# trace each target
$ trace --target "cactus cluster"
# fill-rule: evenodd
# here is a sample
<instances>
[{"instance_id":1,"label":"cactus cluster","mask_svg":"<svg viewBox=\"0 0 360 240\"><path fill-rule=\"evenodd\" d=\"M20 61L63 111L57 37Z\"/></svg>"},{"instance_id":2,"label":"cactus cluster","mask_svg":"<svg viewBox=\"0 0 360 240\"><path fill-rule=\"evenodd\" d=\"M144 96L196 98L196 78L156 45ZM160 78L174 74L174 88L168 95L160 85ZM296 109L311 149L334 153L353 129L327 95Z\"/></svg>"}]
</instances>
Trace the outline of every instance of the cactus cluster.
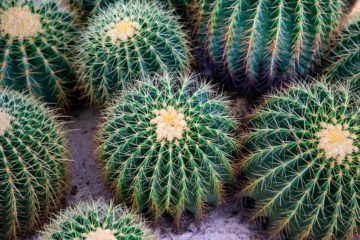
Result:
<instances>
[{"instance_id":1,"label":"cactus cluster","mask_svg":"<svg viewBox=\"0 0 360 240\"><path fill-rule=\"evenodd\" d=\"M358 95L347 88L338 86L334 87L324 83L320 82L313 85L299 85L292 87L284 94L278 94L270 97L262 108L255 113L253 119L249 122L251 130L246 136L244 145L249 154L240 166L248 180L241 194L243 196L251 196L257 201L253 217L267 216L270 220L270 228L275 235L285 231L291 239L352 239L360 235L360 224L359 220L360 212L359 203L360 181L360 103Z\"/></svg>"},{"instance_id":2,"label":"cactus cluster","mask_svg":"<svg viewBox=\"0 0 360 240\"><path fill-rule=\"evenodd\" d=\"M41 104L37 101L29 97L26 97L16 92L8 90L1 90L0 95L0 199L0 238L5 240L14 238L28 233L34 230L59 204L63 195L65 172L65 163L66 151L64 147L64 139L61 129L61 125L54 120L54 115Z\"/></svg>"},{"instance_id":3,"label":"cactus cluster","mask_svg":"<svg viewBox=\"0 0 360 240\"><path fill-rule=\"evenodd\" d=\"M112 99L116 92L122 90L124 86L130 85L136 79L159 72L170 71L185 71L189 65L190 57L187 38L176 18L171 12L158 3L150 3L143 0L136 0L129 2L123 0L119 0L116 4L92 18L88 27L82 35L81 43L78 47L79 54L78 59L81 82L85 92L90 98L93 103L99 104L103 104Z\"/></svg>"},{"instance_id":4,"label":"cactus cluster","mask_svg":"<svg viewBox=\"0 0 360 240\"><path fill-rule=\"evenodd\" d=\"M34 0L2 0L0 3L0 85L14 89L23 91L40 98L52 104L56 104L61 107L66 107L68 96L74 85L75 81L70 60L76 30L73 25L73 20L70 13L65 10L65 8L60 8L55 1L44 1L39 4Z\"/></svg>"},{"instance_id":5,"label":"cactus cluster","mask_svg":"<svg viewBox=\"0 0 360 240\"><path fill-rule=\"evenodd\" d=\"M252 94L267 91L271 88L283 85L283 83L310 73L315 70L315 66L320 62L321 57L328 45L332 34L338 25L343 11L343 0L328 1L324 0L306 0L292 1L276 0L272 1L264 0L194 0L195 18L199 40L215 65L225 67L235 86Z\"/></svg>"},{"instance_id":6,"label":"cactus cluster","mask_svg":"<svg viewBox=\"0 0 360 240\"><path fill-rule=\"evenodd\" d=\"M53 219L51 223L45 227L41 235L41 240L68 240L72 239L85 240L115 240L119 239L134 240L151 240L155 239L154 234L145 224L142 219L130 212L126 207L121 205L115 206L111 203L109 204L103 201L89 201L79 203L61 213Z\"/></svg>"},{"instance_id":7,"label":"cactus cluster","mask_svg":"<svg viewBox=\"0 0 360 240\"><path fill-rule=\"evenodd\" d=\"M349 83L351 86L359 91L360 89L360 1L358 1L353 8L349 15L345 20L345 26L340 35L336 45L332 50L328 59L330 63L326 70L326 77L332 82L341 82L345 84Z\"/></svg>"},{"instance_id":8,"label":"cactus cluster","mask_svg":"<svg viewBox=\"0 0 360 240\"><path fill-rule=\"evenodd\" d=\"M151 209L156 222L161 215L167 213L174 217L177 224L184 210L192 211L198 219L202 216L204 205L208 202L216 204L221 203L223 199L223 186L232 179L232 167L231 160L236 148L234 136L236 123L234 119L228 115L227 103L222 96L215 96L209 85L198 83L199 79L193 76L173 76L165 74L150 78L137 82L137 86L125 91L107 111L100 135L101 144L100 149L101 156L107 180L116 190L116 195L120 200L131 201L134 207L140 210Z\"/></svg>"}]
</instances>

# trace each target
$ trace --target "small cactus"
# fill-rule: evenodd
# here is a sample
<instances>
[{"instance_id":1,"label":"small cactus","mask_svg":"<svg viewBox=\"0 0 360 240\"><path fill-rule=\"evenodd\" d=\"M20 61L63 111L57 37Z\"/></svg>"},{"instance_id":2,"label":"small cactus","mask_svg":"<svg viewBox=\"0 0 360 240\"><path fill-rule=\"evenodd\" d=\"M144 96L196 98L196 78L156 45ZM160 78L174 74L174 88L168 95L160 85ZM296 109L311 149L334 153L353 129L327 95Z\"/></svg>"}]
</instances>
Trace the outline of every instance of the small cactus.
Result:
<instances>
[{"instance_id":1,"label":"small cactus","mask_svg":"<svg viewBox=\"0 0 360 240\"><path fill-rule=\"evenodd\" d=\"M184 210L193 211L198 219L202 216L204 206L206 202L218 204L223 201L223 186L231 180L232 174L231 159L236 149L236 145L234 137L236 123L234 119L228 115L228 104L222 96L215 96L209 85L199 83L195 76L172 76L164 74L150 79L142 80L133 88L124 92L108 110L100 134L101 145L99 149L107 180L116 190L116 195L120 200L132 202L134 207L140 210L150 209L155 217L155 223L162 214L170 214L178 222Z\"/></svg>"},{"instance_id":2,"label":"small cactus","mask_svg":"<svg viewBox=\"0 0 360 240\"><path fill-rule=\"evenodd\" d=\"M66 11L66 8L62 8L53 0L42 1L40 4L34 0L2 0L0 3L0 85L31 94L59 107L66 107L68 103L68 96L75 84L74 77L69 58L72 51L76 30L73 25L73 19L70 13Z\"/></svg>"},{"instance_id":3,"label":"small cactus","mask_svg":"<svg viewBox=\"0 0 360 240\"><path fill-rule=\"evenodd\" d=\"M170 11L164 9L164 7L156 3L151 3L141 0L136 0L129 2L120 0L115 4L108 8L90 20L89 26L82 36L81 44L78 46L81 81L86 93L90 98L93 103L102 105L107 102L115 95L117 91L122 90L124 86L131 84L134 80L156 72L173 71L182 71L186 70L189 64L189 51L187 39L177 20Z\"/></svg>"},{"instance_id":4,"label":"small cactus","mask_svg":"<svg viewBox=\"0 0 360 240\"><path fill-rule=\"evenodd\" d=\"M45 227L41 235L41 240L70 240L74 239L81 240L115 240L119 239L140 240L152 240L156 239L154 234L145 224L142 219L129 211L123 205L115 206L111 203L109 204L102 201L90 201L88 202L81 202L61 213L53 219L51 223Z\"/></svg>"},{"instance_id":5,"label":"small cactus","mask_svg":"<svg viewBox=\"0 0 360 240\"><path fill-rule=\"evenodd\" d=\"M65 161L66 151L64 147L65 141L61 129L61 125L54 120L55 116L39 102L29 97L26 97L16 92L8 90L0 90L0 190L1 194L0 199L0 239L4 240L13 239L17 236L21 236L27 234L35 229L52 211L56 209L62 199L63 195L65 172Z\"/></svg>"},{"instance_id":6,"label":"small cactus","mask_svg":"<svg viewBox=\"0 0 360 240\"><path fill-rule=\"evenodd\" d=\"M348 83L358 91L360 91L360 0L354 6L348 17L345 20L345 25L343 30L339 37L339 40L335 47L332 50L328 58L330 64L326 70L326 78L333 82L339 82Z\"/></svg>"},{"instance_id":7,"label":"small cactus","mask_svg":"<svg viewBox=\"0 0 360 240\"><path fill-rule=\"evenodd\" d=\"M255 113L253 118L250 122L250 131L246 136L244 145L249 154L240 166L248 181L241 193L242 196L250 196L256 200L256 205L253 217L267 216L270 221L270 231L275 236L283 232L288 234L289 239L353 239L360 234L360 224L359 220L360 212L359 203L360 181L360 103L358 95L346 88L338 86L332 87L322 82L311 85L298 85L292 87L284 93L274 95L268 99L263 107Z\"/></svg>"},{"instance_id":8,"label":"small cactus","mask_svg":"<svg viewBox=\"0 0 360 240\"><path fill-rule=\"evenodd\" d=\"M343 1L339 0L330 1L322 0L301 0L295 1L273 0L195 0L192 7L195 11L196 30L200 42L216 66L225 67L236 87L252 94L266 92L271 88L280 86L285 82L312 72L320 61L321 57L328 45L330 37L336 28L342 15Z\"/></svg>"}]
</instances>

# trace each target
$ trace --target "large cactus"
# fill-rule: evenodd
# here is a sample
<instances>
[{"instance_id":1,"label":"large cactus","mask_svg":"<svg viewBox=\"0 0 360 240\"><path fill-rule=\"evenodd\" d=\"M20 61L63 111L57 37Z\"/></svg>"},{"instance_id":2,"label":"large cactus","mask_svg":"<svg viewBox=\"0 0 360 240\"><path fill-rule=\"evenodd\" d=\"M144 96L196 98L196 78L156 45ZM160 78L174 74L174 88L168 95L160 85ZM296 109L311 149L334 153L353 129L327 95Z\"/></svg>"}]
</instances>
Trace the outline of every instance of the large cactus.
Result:
<instances>
[{"instance_id":1,"label":"large cactus","mask_svg":"<svg viewBox=\"0 0 360 240\"><path fill-rule=\"evenodd\" d=\"M71 64L69 60L76 30L73 26L73 20L70 13L64 8L59 8L56 2L51 0L43 1L39 4L34 0L1 0L0 6L0 85L27 92L48 102L64 108L67 104L68 94L73 87L75 82L72 72Z\"/></svg>"},{"instance_id":2,"label":"large cactus","mask_svg":"<svg viewBox=\"0 0 360 240\"><path fill-rule=\"evenodd\" d=\"M83 34L79 48L79 61L82 84L86 93L91 99L93 103L102 104L111 99L116 92L122 89L124 85L132 84L134 80L156 72L173 71L183 71L188 67L190 60L188 44L187 39L176 18L172 15L171 11L166 10L163 6L157 3L151 3L144 0L136 0L129 2L125 0L120 0L115 4L105 10L101 10L101 13L90 20L89 27Z\"/></svg>"},{"instance_id":3,"label":"large cactus","mask_svg":"<svg viewBox=\"0 0 360 240\"><path fill-rule=\"evenodd\" d=\"M100 201L90 201L88 202L82 202L66 210L53 219L51 223L45 227L41 236L41 240L71 240L75 239L80 240L115 240L119 239L130 240L154 240L156 235L146 226L142 219L130 212L126 207L121 205L117 206Z\"/></svg>"},{"instance_id":4,"label":"large cactus","mask_svg":"<svg viewBox=\"0 0 360 240\"><path fill-rule=\"evenodd\" d=\"M342 13L342 0L327 1L323 0L301 0L295 1L269 0L194 0L195 18L199 40L216 66L224 66L229 73L236 87L246 90L250 93L260 93L268 91L270 87L278 86L292 78L300 77L311 72L319 61L321 56L328 44L333 31L337 26Z\"/></svg>"},{"instance_id":5,"label":"large cactus","mask_svg":"<svg viewBox=\"0 0 360 240\"><path fill-rule=\"evenodd\" d=\"M348 82L353 87L360 91L360 0L354 6L348 17L345 20L345 25L343 30L339 37L338 43L336 45L332 50L328 58L330 62L330 66L328 66L326 70L327 78L328 79L333 82L340 81L344 83Z\"/></svg>"},{"instance_id":6,"label":"large cactus","mask_svg":"<svg viewBox=\"0 0 360 240\"><path fill-rule=\"evenodd\" d=\"M61 132L61 125L54 120L54 115L41 104L32 98L23 96L19 93L1 89L0 96L0 208L0 239L13 239L17 236L26 234L33 230L57 207L61 200L63 195L62 191L64 186L65 170L65 162L66 152L64 148L64 138Z\"/></svg>"},{"instance_id":7,"label":"large cactus","mask_svg":"<svg viewBox=\"0 0 360 240\"><path fill-rule=\"evenodd\" d=\"M269 98L261 109L257 111L250 123L251 130L246 137L244 145L248 152L248 156L242 163L242 169L244 174L249 180L242 192L242 196L250 196L256 199L254 217L265 216L269 217L272 234L276 235L282 232L288 233L290 239L353 239L360 234L360 224L359 220L360 212L360 152L360 100L357 94L341 87L331 87L321 82L310 86L300 85L292 87L284 93L275 95Z\"/></svg>"},{"instance_id":8,"label":"large cactus","mask_svg":"<svg viewBox=\"0 0 360 240\"><path fill-rule=\"evenodd\" d=\"M140 82L130 90L124 92L122 96L108 109L100 136L101 144L100 149L101 157L108 182L113 186L119 199L132 202L134 207L140 210L150 209L154 215L156 221L164 212L172 215L177 223L184 210L194 211L197 218L201 217L205 203L210 202L217 204L223 200L223 185L232 178L232 170L230 160L236 148L234 136L235 122L233 118L229 116L227 102L220 96L214 96L213 90L207 85L198 83L199 79L189 76L170 76L166 74L151 79L147 79Z\"/></svg>"}]
</instances>

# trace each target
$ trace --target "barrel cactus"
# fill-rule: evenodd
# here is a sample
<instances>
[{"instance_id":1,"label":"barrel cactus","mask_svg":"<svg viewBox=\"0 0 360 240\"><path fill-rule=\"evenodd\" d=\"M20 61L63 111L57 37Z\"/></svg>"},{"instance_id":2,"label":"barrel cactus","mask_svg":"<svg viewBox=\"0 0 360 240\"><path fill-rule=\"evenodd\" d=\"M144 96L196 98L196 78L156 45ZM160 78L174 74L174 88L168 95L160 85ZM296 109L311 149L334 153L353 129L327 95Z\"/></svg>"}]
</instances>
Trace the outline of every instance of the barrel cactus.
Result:
<instances>
[{"instance_id":1,"label":"barrel cactus","mask_svg":"<svg viewBox=\"0 0 360 240\"><path fill-rule=\"evenodd\" d=\"M348 16L345 21L345 26L340 35L338 42L329 55L328 59L330 63L326 70L326 74L328 79L333 82L337 82L338 81L351 84L351 87L355 87L359 92L360 88L360 2L358 1Z\"/></svg>"},{"instance_id":2,"label":"barrel cactus","mask_svg":"<svg viewBox=\"0 0 360 240\"><path fill-rule=\"evenodd\" d=\"M64 137L61 131L61 125L54 120L54 115L35 99L21 95L20 93L8 90L0 90L0 187L1 191L0 200L0 239L13 239L17 236L22 236L32 231L57 207L61 200L63 195L65 172L65 163L66 151L64 147L65 142Z\"/></svg>"},{"instance_id":3,"label":"barrel cactus","mask_svg":"<svg viewBox=\"0 0 360 240\"><path fill-rule=\"evenodd\" d=\"M68 240L72 239L85 240L115 240L120 239L147 240L151 240L155 239L154 234L145 224L142 219L129 211L126 207L121 205L117 206L101 201L90 201L86 202L82 202L66 210L54 218L50 224L45 227L41 234L41 240Z\"/></svg>"},{"instance_id":4,"label":"barrel cactus","mask_svg":"<svg viewBox=\"0 0 360 240\"><path fill-rule=\"evenodd\" d=\"M2 0L0 6L0 85L29 93L59 107L66 107L68 103L67 99L70 91L73 87L75 82L73 77L70 59L76 30L73 26L73 19L68 11L64 8L60 8L56 2L51 0L41 2L40 4L34 0Z\"/></svg>"},{"instance_id":5,"label":"barrel cactus","mask_svg":"<svg viewBox=\"0 0 360 240\"><path fill-rule=\"evenodd\" d=\"M199 83L195 76L172 76L168 74L164 74L140 81L136 86L124 92L107 111L100 135L101 145L99 149L107 181L116 189L116 195L120 200L132 202L134 207L141 211L150 209L156 222L162 214L170 214L177 224L184 210L188 210L194 213L197 218L201 218L205 203L220 204L223 198L223 185L231 180L232 176L231 158L236 150L234 135L236 123L232 117L228 115L228 104L222 96L215 96L213 91L209 85Z\"/></svg>"},{"instance_id":6,"label":"barrel cactus","mask_svg":"<svg viewBox=\"0 0 360 240\"><path fill-rule=\"evenodd\" d=\"M250 122L251 131L246 136L244 145L249 154L241 165L242 172L249 180L240 195L253 197L256 201L256 205L253 217L267 216L270 220L270 228L274 236L283 232L287 233L290 239L353 239L360 234L360 224L359 220L360 212L359 203L360 181L360 103L358 95L347 88L336 86L331 86L321 82L312 85L301 85L293 86L283 94L278 94L269 98L261 109L254 114L254 118Z\"/></svg>"},{"instance_id":7,"label":"barrel cactus","mask_svg":"<svg viewBox=\"0 0 360 240\"><path fill-rule=\"evenodd\" d=\"M125 86L131 84L134 80L156 72L173 71L182 71L186 70L189 64L189 51L187 39L178 22L171 12L158 3L151 3L144 0L136 0L128 2L124 0L120 0L111 7L101 11L101 13L91 19L88 28L83 34L80 45L78 47L79 55L78 59L82 85L92 102L100 105L108 101L120 90Z\"/></svg>"},{"instance_id":8,"label":"barrel cactus","mask_svg":"<svg viewBox=\"0 0 360 240\"><path fill-rule=\"evenodd\" d=\"M274 87L280 86L291 79L298 78L314 71L329 43L329 39L337 26L342 14L343 4L342 0L327 1L323 0L303 0L293 1L275 0L271 1L267 0L194 0L195 17L197 33L200 43L205 49L216 66L225 67L233 82L236 87L251 94L263 93Z\"/></svg>"}]
</instances>

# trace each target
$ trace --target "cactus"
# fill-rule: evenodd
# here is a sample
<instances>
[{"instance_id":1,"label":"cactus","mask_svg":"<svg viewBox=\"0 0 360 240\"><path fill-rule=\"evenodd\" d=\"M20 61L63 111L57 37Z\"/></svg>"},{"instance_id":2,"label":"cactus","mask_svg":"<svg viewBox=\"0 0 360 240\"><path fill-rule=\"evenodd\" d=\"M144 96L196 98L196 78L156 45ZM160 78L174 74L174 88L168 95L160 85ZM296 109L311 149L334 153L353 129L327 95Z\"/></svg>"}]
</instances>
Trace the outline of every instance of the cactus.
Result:
<instances>
[{"instance_id":1,"label":"cactus","mask_svg":"<svg viewBox=\"0 0 360 240\"><path fill-rule=\"evenodd\" d=\"M262 108L255 113L253 118L250 122L251 129L245 138L244 145L248 155L241 165L242 173L248 178L248 182L242 191L240 196L250 196L256 200L256 206L252 217L268 216L270 224L271 233L275 236L284 232L288 234L289 239L353 239L360 234L359 222L360 210L359 206L360 178L360 103L358 95L347 88L319 82L313 85L297 85L292 87L284 93L274 95L268 99Z\"/></svg>"},{"instance_id":2,"label":"cactus","mask_svg":"<svg viewBox=\"0 0 360 240\"><path fill-rule=\"evenodd\" d=\"M72 239L83 240L115 240L119 239L146 240L154 240L155 238L154 234L139 217L127 210L126 207L121 205L115 206L111 203L109 204L102 201L90 201L86 202L82 202L66 210L54 218L50 224L46 226L42 232L41 237L42 240L68 240Z\"/></svg>"},{"instance_id":3,"label":"cactus","mask_svg":"<svg viewBox=\"0 0 360 240\"><path fill-rule=\"evenodd\" d=\"M180 25L170 11L164 9L164 7L156 3L150 3L143 0L136 0L129 2L119 0L118 2L105 10L101 10L100 14L92 18L88 28L84 33L78 47L79 53L79 61L81 81L86 93L90 98L92 102L101 105L112 99L116 92L121 90L125 86L131 84L135 80L146 75L151 75L156 72L173 71L182 71L186 70L189 64L189 51L187 39Z\"/></svg>"},{"instance_id":4,"label":"cactus","mask_svg":"<svg viewBox=\"0 0 360 240\"><path fill-rule=\"evenodd\" d=\"M0 239L15 239L15 236L21 236L27 234L35 229L59 204L62 199L63 193L65 173L65 163L66 151L64 147L65 141L61 129L62 125L56 122L54 115L39 102L31 97L24 96L17 92L10 90L0 90L0 187L1 191L0 202Z\"/></svg>"},{"instance_id":5,"label":"cactus","mask_svg":"<svg viewBox=\"0 0 360 240\"><path fill-rule=\"evenodd\" d=\"M313 72L329 42L330 37L337 26L343 10L342 0L327 1L323 0L301 0L295 1L273 0L231 0L227 1L219 0L194 0L195 18L200 43L205 49L216 66L225 67L236 87L251 94L256 94L266 92L271 88L277 87L290 80Z\"/></svg>"},{"instance_id":6,"label":"cactus","mask_svg":"<svg viewBox=\"0 0 360 240\"><path fill-rule=\"evenodd\" d=\"M177 225L184 210L192 211L197 218L201 218L205 202L220 204L223 198L223 185L232 179L232 168L230 160L236 149L236 145L234 137L236 121L228 115L228 104L222 96L215 96L209 85L198 83L198 79L193 76L173 76L165 74L143 80L131 89L124 92L107 111L100 135L101 145L99 149L107 180L116 191L116 195L120 200L132 202L133 206L140 211L150 209L156 222L162 214L168 214L173 217Z\"/></svg>"},{"instance_id":7,"label":"cactus","mask_svg":"<svg viewBox=\"0 0 360 240\"><path fill-rule=\"evenodd\" d=\"M328 79L333 82L340 81L344 83L348 83L358 91L360 90L360 2L358 1L348 16L345 21L345 25L339 38L338 42L329 55L328 60L330 64L326 69L327 80Z\"/></svg>"},{"instance_id":8,"label":"cactus","mask_svg":"<svg viewBox=\"0 0 360 240\"><path fill-rule=\"evenodd\" d=\"M47 102L62 107L66 107L68 103L68 96L75 83L72 72L71 63L69 59L71 52L76 30L73 26L73 20L69 12L64 8L60 8L55 1L49 0L39 4L34 0L2 0L0 6L0 85L11 88L16 90L25 91L30 94L41 98Z\"/></svg>"}]
</instances>

